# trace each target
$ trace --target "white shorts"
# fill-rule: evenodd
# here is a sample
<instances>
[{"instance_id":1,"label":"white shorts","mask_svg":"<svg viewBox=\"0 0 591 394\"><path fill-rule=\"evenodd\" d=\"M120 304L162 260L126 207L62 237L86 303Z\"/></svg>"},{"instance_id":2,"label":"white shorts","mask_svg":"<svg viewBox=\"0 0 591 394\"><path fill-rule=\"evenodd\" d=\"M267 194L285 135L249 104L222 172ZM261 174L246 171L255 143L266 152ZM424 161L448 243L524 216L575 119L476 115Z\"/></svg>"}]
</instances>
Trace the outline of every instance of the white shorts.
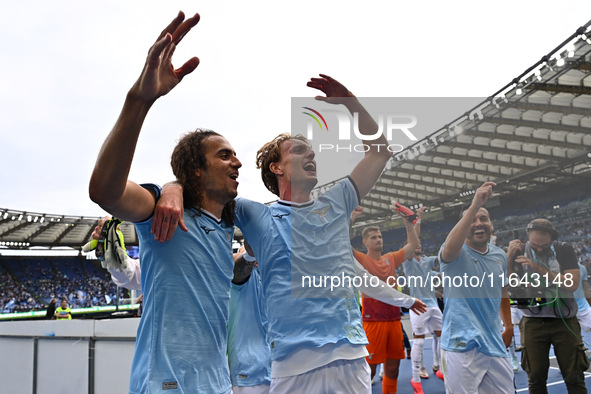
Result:
<instances>
[{"instance_id":1,"label":"white shorts","mask_svg":"<svg viewBox=\"0 0 591 394\"><path fill-rule=\"evenodd\" d=\"M509 309L511 309L511 320L513 324L514 325L518 325L520 322L523 316L523 314L522 310L516 307L513 306Z\"/></svg>"},{"instance_id":2,"label":"white shorts","mask_svg":"<svg viewBox=\"0 0 591 394\"><path fill-rule=\"evenodd\" d=\"M413 312L409 312L410 320L414 336L415 335L424 335L429 332L440 331L442 330L442 314L441 310L437 307L428 307L426 312L422 314L418 315Z\"/></svg>"},{"instance_id":3,"label":"white shorts","mask_svg":"<svg viewBox=\"0 0 591 394\"><path fill-rule=\"evenodd\" d=\"M269 394L270 390L270 385L257 385L255 386L233 386L232 389L232 394Z\"/></svg>"},{"instance_id":4,"label":"white shorts","mask_svg":"<svg viewBox=\"0 0 591 394\"><path fill-rule=\"evenodd\" d=\"M577 312L577 318L583 331L587 332L591 331L591 308L585 309L587 310Z\"/></svg>"},{"instance_id":5,"label":"white shorts","mask_svg":"<svg viewBox=\"0 0 591 394\"><path fill-rule=\"evenodd\" d=\"M369 366L364 358L350 360L336 360L326 365L298 375L272 379L269 393L274 394L307 394L311 393L318 394L371 394L372 390L370 378L370 370Z\"/></svg>"},{"instance_id":6,"label":"white shorts","mask_svg":"<svg viewBox=\"0 0 591 394\"><path fill-rule=\"evenodd\" d=\"M441 370L444 376L446 392L455 394L494 393L515 394L514 373L508 357L493 357L484 354L475 349L464 352L452 352L441 349Z\"/></svg>"}]
</instances>

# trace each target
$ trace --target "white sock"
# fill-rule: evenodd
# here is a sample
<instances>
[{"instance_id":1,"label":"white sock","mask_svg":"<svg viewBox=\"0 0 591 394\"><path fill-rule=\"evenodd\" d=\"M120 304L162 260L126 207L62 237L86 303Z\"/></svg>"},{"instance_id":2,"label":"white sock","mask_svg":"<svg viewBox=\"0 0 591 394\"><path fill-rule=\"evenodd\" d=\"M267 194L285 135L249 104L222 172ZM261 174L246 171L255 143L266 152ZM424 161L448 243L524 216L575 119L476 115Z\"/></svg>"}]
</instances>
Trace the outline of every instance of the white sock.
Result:
<instances>
[{"instance_id":1,"label":"white sock","mask_svg":"<svg viewBox=\"0 0 591 394\"><path fill-rule=\"evenodd\" d=\"M421 367L423 363L423 351L425 339L423 338L415 338L414 343L411 350L412 372L412 378L414 382L420 382L420 377L419 372Z\"/></svg>"},{"instance_id":2,"label":"white sock","mask_svg":"<svg viewBox=\"0 0 591 394\"><path fill-rule=\"evenodd\" d=\"M433 341L433 365L435 366L439 366L440 364L440 357L441 359L440 352L440 337L438 337L434 334L432 335Z\"/></svg>"}]
</instances>

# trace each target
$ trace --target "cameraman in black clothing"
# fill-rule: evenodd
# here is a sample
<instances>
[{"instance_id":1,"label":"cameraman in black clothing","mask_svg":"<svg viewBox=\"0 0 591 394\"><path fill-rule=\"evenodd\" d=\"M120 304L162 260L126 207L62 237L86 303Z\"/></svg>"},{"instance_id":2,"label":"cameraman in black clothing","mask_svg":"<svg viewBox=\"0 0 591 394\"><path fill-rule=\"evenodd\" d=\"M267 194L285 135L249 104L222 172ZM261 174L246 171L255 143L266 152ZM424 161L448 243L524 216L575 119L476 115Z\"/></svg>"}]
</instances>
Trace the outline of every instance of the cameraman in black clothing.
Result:
<instances>
[{"instance_id":1,"label":"cameraman in black clothing","mask_svg":"<svg viewBox=\"0 0 591 394\"><path fill-rule=\"evenodd\" d=\"M528 241L524 244L517 239L510 242L507 254L510 267L523 268L524 276L513 273L511 285L524 285L535 293L537 298L532 298L528 305L520 304L524 316L520 323L522 350L521 366L528 374L529 391L533 393L547 393L546 384L549 366L549 351L552 344L563 377L569 393L587 393L584 378L584 372L589 365L581 335L581 329L576 316L577 304L572 294L579 284L580 274L574 249L571 245L557 241L558 233L548 219L535 219L527 227Z\"/></svg>"}]
</instances>

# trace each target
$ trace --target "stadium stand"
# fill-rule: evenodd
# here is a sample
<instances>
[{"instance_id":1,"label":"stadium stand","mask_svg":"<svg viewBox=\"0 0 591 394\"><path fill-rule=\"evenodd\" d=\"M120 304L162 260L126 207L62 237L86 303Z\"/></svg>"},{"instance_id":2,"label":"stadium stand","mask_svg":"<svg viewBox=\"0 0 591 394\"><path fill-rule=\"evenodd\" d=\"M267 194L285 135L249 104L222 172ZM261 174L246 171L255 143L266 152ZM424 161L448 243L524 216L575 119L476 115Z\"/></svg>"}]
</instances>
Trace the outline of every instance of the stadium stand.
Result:
<instances>
[{"instance_id":1,"label":"stadium stand","mask_svg":"<svg viewBox=\"0 0 591 394\"><path fill-rule=\"evenodd\" d=\"M96 266L98 262L79 257L63 257L57 258L5 257L0 259L0 280L1 284L0 299L0 310L4 313L22 312L44 310L52 298L67 299L71 309L85 307L109 305L117 298L117 289L110 279L108 272Z\"/></svg>"}]
</instances>

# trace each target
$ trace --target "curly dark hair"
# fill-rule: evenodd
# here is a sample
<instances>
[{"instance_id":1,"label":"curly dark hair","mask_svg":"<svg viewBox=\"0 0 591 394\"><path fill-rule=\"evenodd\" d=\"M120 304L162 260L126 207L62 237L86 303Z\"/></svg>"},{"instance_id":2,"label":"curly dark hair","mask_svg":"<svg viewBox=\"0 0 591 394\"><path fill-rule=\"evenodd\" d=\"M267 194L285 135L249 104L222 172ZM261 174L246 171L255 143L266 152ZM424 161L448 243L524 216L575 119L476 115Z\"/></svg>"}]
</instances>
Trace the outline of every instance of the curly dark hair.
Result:
<instances>
[{"instance_id":1,"label":"curly dark hair","mask_svg":"<svg viewBox=\"0 0 591 394\"><path fill-rule=\"evenodd\" d=\"M171 158L171 164L173 173L183 188L184 208L201 207L203 204L203 192L200 187L199 181L195 174L198 169L207 169L206 150L206 140L211 136L222 136L212 130L202 129L196 129L195 131L185 134L179 141L173 151ZM235 201L233 199L224 206L222 214L222 220L229 224L233 224L234 216Z\"/></svg>"},{"instance_id":2,"label":"curly dark hair","mask_svg":"<svg viewBox=\"0 0 591 394\"><path fill-rule=\"evenodd\" d=\"M299 134L293 137L288 133L282 133L277 136L258 150L256 157L256 165L258 169L261 169L261 177L266 188L276 195L280 196L278 185L277 177L269 168L270 164L280 161L281 151L281 145L286 141L292 139L296 139L304 142L310 146L310 143L308 139Z\"/></svg>"}]
</instances>

